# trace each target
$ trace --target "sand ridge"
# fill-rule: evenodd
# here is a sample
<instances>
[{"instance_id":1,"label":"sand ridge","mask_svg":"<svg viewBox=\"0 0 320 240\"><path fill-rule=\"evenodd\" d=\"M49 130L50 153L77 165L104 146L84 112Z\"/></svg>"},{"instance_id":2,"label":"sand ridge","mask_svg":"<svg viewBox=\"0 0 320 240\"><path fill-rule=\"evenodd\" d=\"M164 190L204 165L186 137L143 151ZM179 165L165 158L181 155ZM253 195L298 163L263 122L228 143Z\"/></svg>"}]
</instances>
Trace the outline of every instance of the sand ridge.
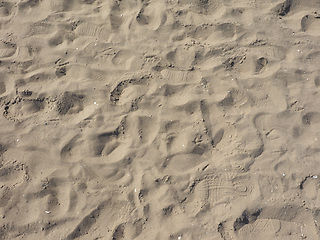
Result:
<instances>
[{"instance_id":1,"label":"sand ridge","mask_svg":"<svg viewBox=\"0 0 320 240\"><path fill-rule=\"evenodd\" d=\"M0 231L0 239L224 239L319 239L320 203L319 181L320 171L318 162L320 131L319 89L320 83L319 65L320 5L319 0L243 0L239 1L225 0L111 0L7 0L0 3Z\"/></svg>"}]
</instances>

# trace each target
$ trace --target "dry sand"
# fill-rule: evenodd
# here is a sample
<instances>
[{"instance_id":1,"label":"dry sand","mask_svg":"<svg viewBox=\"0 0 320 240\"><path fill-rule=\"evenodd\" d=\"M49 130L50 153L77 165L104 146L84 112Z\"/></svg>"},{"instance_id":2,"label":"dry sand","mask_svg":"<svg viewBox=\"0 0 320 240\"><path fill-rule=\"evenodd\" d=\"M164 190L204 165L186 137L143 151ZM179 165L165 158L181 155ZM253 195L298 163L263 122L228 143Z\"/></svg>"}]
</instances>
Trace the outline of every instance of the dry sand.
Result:
<instances>
[{"instance_id":1,"label":"dry sand","mask_svg":"<svg viewBox=\"0 0 320 240\"><path fill-rule=\"evenodd\" d=\"M225 239L280 239L319 239L320 209L320 67L320 0L310 0L165 0L8 0L0 2L0 192L0 239L158 239Z\"/></svg>"}]
</instances>

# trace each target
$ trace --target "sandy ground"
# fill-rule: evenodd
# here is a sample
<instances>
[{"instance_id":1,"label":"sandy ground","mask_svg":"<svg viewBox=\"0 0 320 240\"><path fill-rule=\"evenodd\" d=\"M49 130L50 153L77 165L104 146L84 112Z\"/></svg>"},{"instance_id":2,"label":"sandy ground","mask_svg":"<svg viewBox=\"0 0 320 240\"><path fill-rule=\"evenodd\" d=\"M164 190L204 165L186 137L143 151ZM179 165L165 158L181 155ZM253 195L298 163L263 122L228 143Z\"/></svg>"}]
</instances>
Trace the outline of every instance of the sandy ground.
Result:
<instances>
[{"instance_id":1,"label":"sandy ground","mask_svg":"<svg viewBox=\"0 0 320 240\"><path fill-rule=\"evenodd\" d=\"M188 240L195 239L240 240L273 239L284 240L304 239L319 240L320 208L320 94L320 0L310 0L161 0L7 0L0 3L0 239L125 239Z\"/></svg>"}]
</instances>

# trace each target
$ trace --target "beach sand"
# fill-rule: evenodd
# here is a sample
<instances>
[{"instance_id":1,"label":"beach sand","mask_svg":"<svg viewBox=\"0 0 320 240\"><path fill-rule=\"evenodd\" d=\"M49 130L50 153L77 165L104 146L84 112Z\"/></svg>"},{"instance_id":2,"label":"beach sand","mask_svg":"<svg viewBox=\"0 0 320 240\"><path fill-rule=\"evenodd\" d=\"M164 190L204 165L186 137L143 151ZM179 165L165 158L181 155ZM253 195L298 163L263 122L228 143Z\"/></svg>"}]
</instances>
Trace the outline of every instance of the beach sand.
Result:
<instances>
[{"instance_id":1,"label":"beach sand","mask_svg":"<svg viewBox=\"0 0 320 240\"><path fill-rule=\"evenodd\" d=\"M275 239L282 240L319 239L320 209L320 61L320 0L314 0L165 0L4 0L0 4L0 239L108 239L189 240L194 239L235 240Z\"/></svg>"}]
</instances>

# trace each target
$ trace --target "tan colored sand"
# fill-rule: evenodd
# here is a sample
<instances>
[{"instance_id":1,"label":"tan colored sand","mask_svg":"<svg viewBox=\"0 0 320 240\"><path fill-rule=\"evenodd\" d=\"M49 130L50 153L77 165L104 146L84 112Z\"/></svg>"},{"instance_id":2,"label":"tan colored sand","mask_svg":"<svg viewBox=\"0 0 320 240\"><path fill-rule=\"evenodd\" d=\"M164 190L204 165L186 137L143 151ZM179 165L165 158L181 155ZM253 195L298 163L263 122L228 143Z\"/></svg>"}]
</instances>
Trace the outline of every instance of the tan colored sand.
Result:
<instances>
[{"instance_id":1,"label":"tan colored sand","mask_svg":"<svg viewBox=\"0 0 320 240\"><path fill-rule=\"evenodd\" d=\"M272 239L287 240L304 239L319 240L320 208L320 67L320 0L238 0L5 0L0 3L0 239L148 239L167 240L178 239L239 240Z\"/></svg>"}]
</instances>

